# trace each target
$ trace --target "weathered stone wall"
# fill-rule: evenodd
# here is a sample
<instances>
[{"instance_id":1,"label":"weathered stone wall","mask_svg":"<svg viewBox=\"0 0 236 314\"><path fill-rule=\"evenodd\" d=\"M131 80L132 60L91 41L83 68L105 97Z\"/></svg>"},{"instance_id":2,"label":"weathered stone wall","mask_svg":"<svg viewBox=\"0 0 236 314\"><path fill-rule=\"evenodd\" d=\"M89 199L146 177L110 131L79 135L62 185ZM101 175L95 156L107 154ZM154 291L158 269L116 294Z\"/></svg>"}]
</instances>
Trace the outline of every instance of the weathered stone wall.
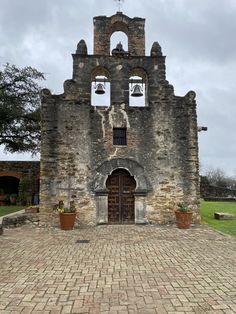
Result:
<instances>
[{"instance_id":1,"label":"weathered stone wall","mask_svg":"<svg viewBox=\"0 0 236 314\"><path fill-rule=\"evenodd\" d=\"M162 223L173 222L174 218L173 212L178 202L184 201L191 205L196 213L196 221L199 221L198 210L198 171L197 138L195 100L189 101L189 95L183 98L176 97L172 95L170 100L150 103L150 107L140 107L132 108L124 104L118 106L113 105L109 108L95 108L84 103L67 101L63 100L52 106L57 112L58 120L53 132L53 145L50 137L44 136L41 155L42 167L42 179L41 202L48 205L49 213L53 204L60 199L67 201L69 184L70 181L78 202L79 218L83 223L95 223L96 210L93 192L94 180L98 166L107 160L128 158L136 161L143 166L145 174L150 185L150 189L146 202L147 206L146 210L147 220ZM113 140L112 133L113 127L127 127L127 146L121 147L113 146ZM50 106L44 105L42 110L47 112L48 116L53 117L49 110ZM170 87L166 87L165 92L169 91ZM48 182L44 191L45 183Z\"/></svg>"},{"instance_id":2,"label":"weathered stone wall","mask_svg":"<svg viewBox=\"0 0 236 314\"><path fill-rule=\"evenodd\" d=\"M47 220L47 214L51 212L52 206L60 200L63 200L68 207L71 196L76 194L76 200L80 209L80 217L84 222L95 221L94 217L90 218L90 214L86 211L92 211L91 216L95 216L95 213L87 185L87 181L91 180L90 165L90 123L89 119L90 109L88 105L79 104L76 102L65 101L64 97L59 98L52 96L53 98L47 97L50 101L42 104L42 114L44 123L42 131L41 170L41 204L43 204L44 210L46 217L41 217L42 221ZM86 212L86 216L83 220L83 216L82 207Z\"/></svg>"},{"instance_id":3,"label":"weathered stone wall","mask_svg":"<svg viewBox=\"0 0 236 314\"><path fill-rule=\"evenodd\" d=\"M174 221L174 212L179 202L185 202L194 210L194 222L200 222L199 209L198 143L195 92L189 92L183 97L175 96L173 88L165 79L165 58L162 54L160 47L156 42L150 56L144 56L140 49L125 57L107 56L107 44L102 42L98 34L104 33L104 27L113 21L124 19L123 28L132 22L145 23L142 19L129 19L119 14L110 18L102 17L95 17L95 55L87 55L85 43L79 44L77 48L77 53L73 55L73 78L65 82L63 95L51 95L47 89L42 91L42 135L41 158L41 222L47 222L51 216L53 204L61 200L68 204L72 196L77 201L79 223L86 224L106 223L107 200L106 179L111 172L117 168L125 168L134 176L137 184L135 198L136 222L146 222L168 223ZM94 71L96 75L106 72L111 85L111 107L91 107L91 83ZM129 107L129 79L131 74L139 71L145 74L147 93L147 107ZM114 127L127 127L127 146L113 146L113 131ZM105 42L110 36L103 34ZM136 32L132 31L133 36L137 39ZM145 45L141 44L143 50Z\"/></svg>"}]
</instances>

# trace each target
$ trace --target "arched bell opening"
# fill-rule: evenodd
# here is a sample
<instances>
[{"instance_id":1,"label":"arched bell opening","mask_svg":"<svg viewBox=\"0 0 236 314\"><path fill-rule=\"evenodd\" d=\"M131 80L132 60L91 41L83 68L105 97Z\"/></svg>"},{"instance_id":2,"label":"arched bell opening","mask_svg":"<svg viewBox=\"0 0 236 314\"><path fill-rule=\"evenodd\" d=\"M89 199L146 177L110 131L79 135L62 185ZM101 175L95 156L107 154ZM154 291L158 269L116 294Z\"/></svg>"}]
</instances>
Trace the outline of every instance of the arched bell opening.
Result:
<instances>
[{"instance_id":1,"label":"arched bell opening","mask_svg":"<svg viewBox=\"0 0 236 314\"><path fill-rule=\"evenodd\" d=\"M129 79L129 105L132 106L136 106L140 107L143 106L147 106L147 76L146 72L142 69L133 69L130 74Z\"/></svg>"},{"instance_id":2,"label":"arched bell opening","mask_svg":"<svg viewBox=\"0 0 236 314\"><path fill-rule=\"evenodd\" d=\"M120 31L117 31L113 33L110 38L110 54L114 56L125 56L129 55L128 48L128 37L124 32Z\"/></svg>"},{"instance_id":3,"label":"arched bell opening","mask_svg":"<svg viewBox=\"0 0 236 314\"><path fill-rule=\"evenodd\" d=\"M108 176L106 183L106 187L108 191L108 224L135 224L135 198L134 193L136 186L136 182L133 176L131 176L129 172L125 169L117 169L113 171L111 175Z\"/></svg>"},{"instance_id":4,"label":"arched bell opening","mask_svg":"<svg viewBox=\"0 0 236 314\"><path fill-rule=\"evenodd\" d=\"M110 97L111 99L110 92L110 77L109 73L106 69L99 67L93 71L93 72L91 76L91 102L92 106L106 106L106 107L110 106Z\"/></svg>"}]
</instances>

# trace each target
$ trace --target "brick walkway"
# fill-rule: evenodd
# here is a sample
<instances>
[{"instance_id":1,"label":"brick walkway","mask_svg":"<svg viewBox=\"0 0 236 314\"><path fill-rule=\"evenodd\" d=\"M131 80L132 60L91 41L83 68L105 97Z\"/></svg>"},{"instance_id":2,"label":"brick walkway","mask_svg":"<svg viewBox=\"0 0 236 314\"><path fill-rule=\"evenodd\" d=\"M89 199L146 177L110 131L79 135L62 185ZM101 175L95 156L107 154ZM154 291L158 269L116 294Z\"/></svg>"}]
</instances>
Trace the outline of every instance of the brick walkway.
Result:
<instances>
[{"instance_id":1,"label":"brick walkway","mask_svg":"<svg viewBox=\"0 0 236 314\"><path fill-rule=\"evenodd\" d=\"M106 314L138 313L142 314L155 313L161 314L166 313L172 314L189 313L236 313L236 240L228 236L223 236L204 227L193 228L187 231L179 230L174 227L140 226L101 226L93 228L69 231L62 231L58 229L43 229L30 226L14 229L4 230L4 235L0 237L0 314L35 313L50 314L63 313L101 313ZM90 240L90 243L77 243L78 240Z\"/></svg>"}]
</instances>

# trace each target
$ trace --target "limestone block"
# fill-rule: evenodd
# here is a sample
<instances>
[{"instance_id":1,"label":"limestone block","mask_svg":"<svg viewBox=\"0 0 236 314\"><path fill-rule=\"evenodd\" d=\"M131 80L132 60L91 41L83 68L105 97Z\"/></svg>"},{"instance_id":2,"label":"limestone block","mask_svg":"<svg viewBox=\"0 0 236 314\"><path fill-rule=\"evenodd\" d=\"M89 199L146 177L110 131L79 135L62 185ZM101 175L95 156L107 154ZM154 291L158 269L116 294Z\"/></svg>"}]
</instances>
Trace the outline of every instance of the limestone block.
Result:
<instances>
[{"instance_id":1,"label":"limestone block","mask_svg":"<svg viewBox=\"0 0 236 314\"><path fill-rule=\"evenodd\" d=\"M220 220L232 220L234 217L234 215L228 213L220 212L215 212L214 214L214 218Z\"/></svg>"}]
</instances>

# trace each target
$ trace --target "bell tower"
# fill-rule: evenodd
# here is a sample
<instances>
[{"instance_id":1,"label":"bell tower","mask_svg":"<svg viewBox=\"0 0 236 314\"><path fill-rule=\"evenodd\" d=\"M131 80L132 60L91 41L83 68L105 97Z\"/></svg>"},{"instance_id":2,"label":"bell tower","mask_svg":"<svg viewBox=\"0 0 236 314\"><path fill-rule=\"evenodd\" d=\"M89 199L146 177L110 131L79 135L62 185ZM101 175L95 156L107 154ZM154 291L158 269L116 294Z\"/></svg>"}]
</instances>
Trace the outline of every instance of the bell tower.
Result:
<instances>
[{"instance_id":1,"label":"bell tower","mask_svg":"<svg viewBox=\"0 0 236 314\"><path fill-rule=\"evenodd\" d=\"M133 96L137 98L144 95L142 102L137 100L133 102L133 105L149 106L151 101L156 97L156 93L155 89L161 83L169 84L165 79L165 58L162 54L160 45L156 42L152 45L151 56L145 56L145 19L137 17L131 18L125 15L119 12L110 17L102 16L94 17L93 21L94 27L94 51L93 55L88 55L86 44L83 39L78 44L76 52L73 56L74 63L73 70L73 80L82 87L79 90L84 92L77 94L80 99L85 98L91 105L92 94L94 90L91 86L92 83L95 88L97 94L104 89L105 92L106 83L110 84L109 105L117 105L121 104L130 105ZM126 34L128 39L128 51L124 50L121 43L117 43L117 47L111 47L111 37L114 32L122 32Z\"/></svg>"},{"instance_id":2,"label":"bell tower","mask_svg":"<svg viewBox=\"0 0 236 314\"><path fill-rule=\"evenodd\" d=\"M122 12L117 12L113 17L100 16L94 17L93 21L94 23L94 55L103 55L110 56L110 39L113 33L117 31L122 31L127 35L128 39L128 51L130 56L145 56L145 19L139 18L136 17L132 19L127 16L122 14Z\"/></svg>"}]
</instances>

